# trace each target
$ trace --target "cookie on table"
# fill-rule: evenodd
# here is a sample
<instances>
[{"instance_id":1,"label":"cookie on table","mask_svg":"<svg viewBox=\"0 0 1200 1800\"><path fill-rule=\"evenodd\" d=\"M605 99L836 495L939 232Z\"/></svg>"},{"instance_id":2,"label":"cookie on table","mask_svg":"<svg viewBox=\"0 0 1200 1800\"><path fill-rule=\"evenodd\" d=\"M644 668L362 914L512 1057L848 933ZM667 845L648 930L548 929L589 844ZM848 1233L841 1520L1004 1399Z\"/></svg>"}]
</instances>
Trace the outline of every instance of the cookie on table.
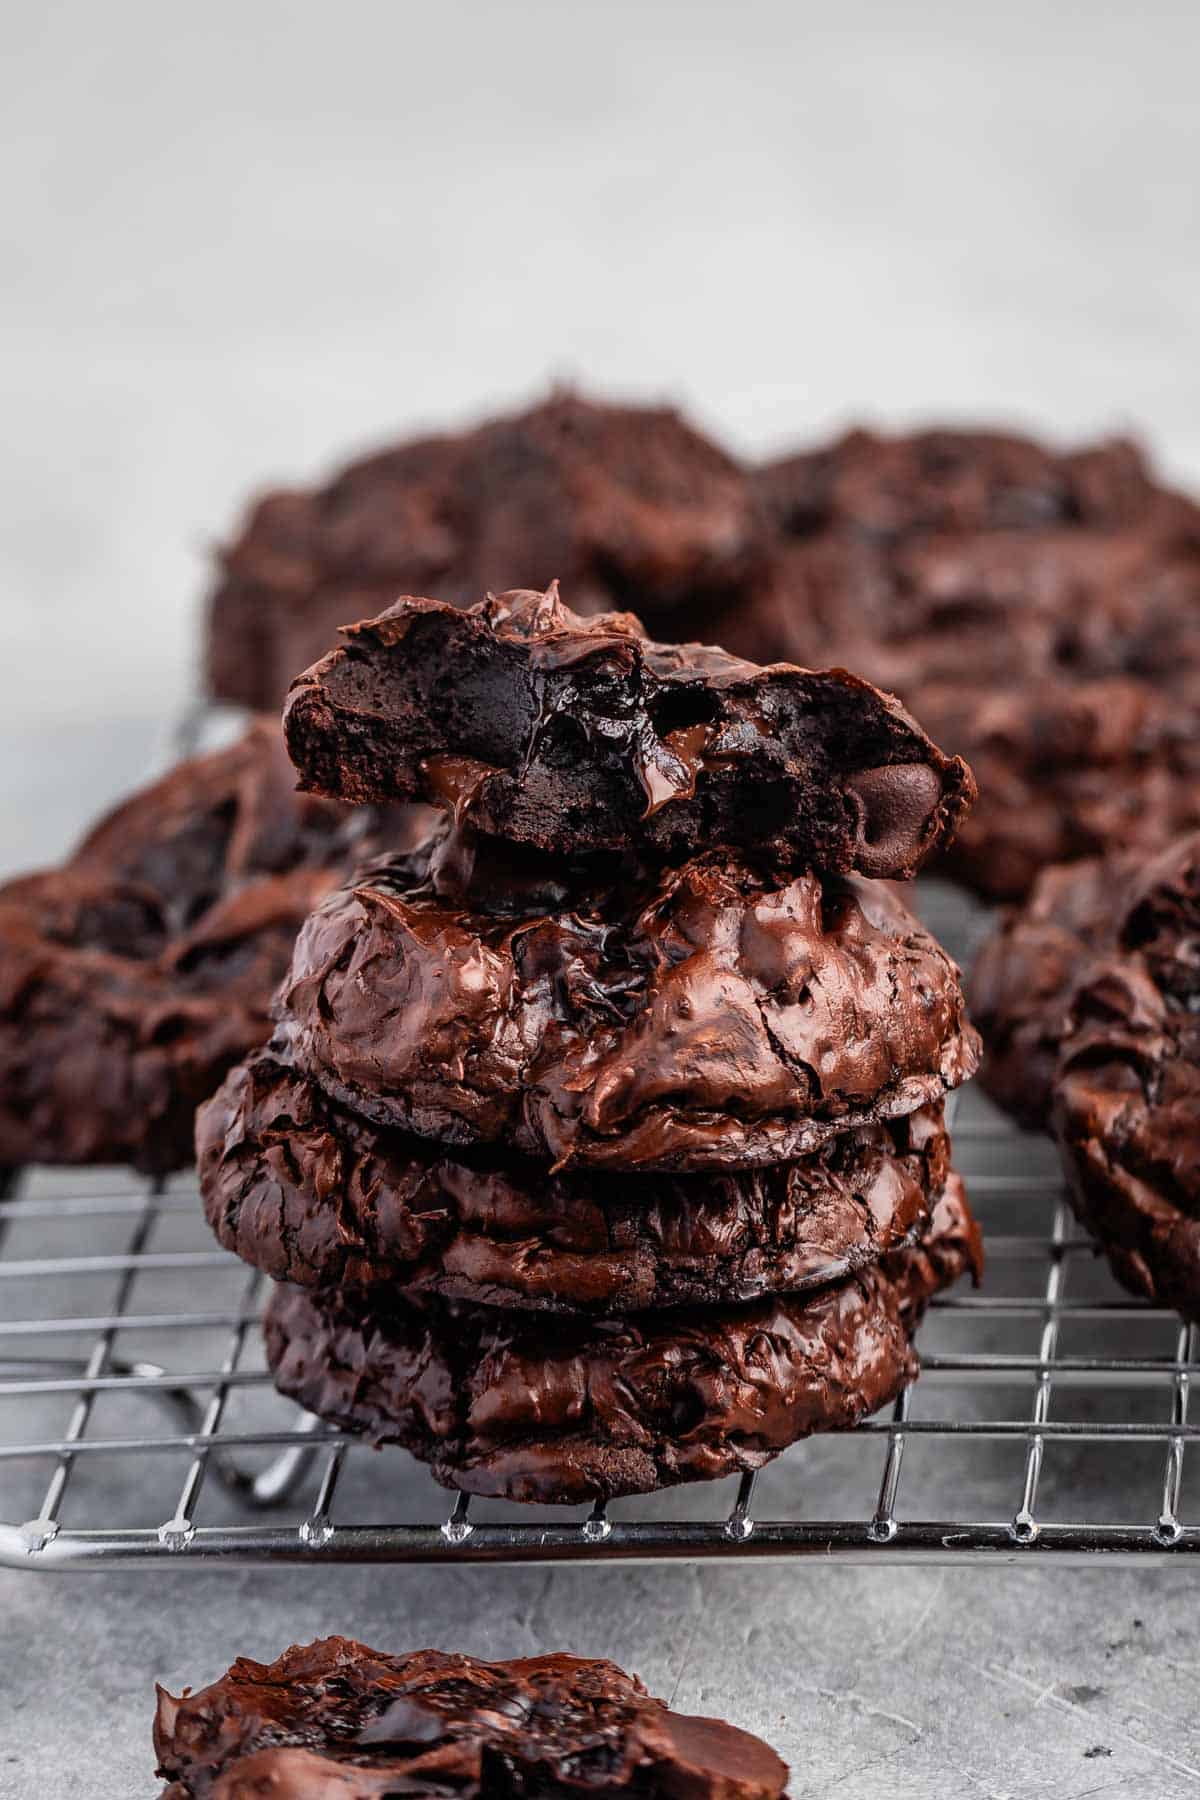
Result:
<instances>
[{"instance_id":1,"label":"cookie on table","mask_svg":"<svg viewBox=\"0 0 1200 1800\"><path fill-rule=\"evenodd\" d=\"M949 1146L939 1106L844 1133L805 1158L759 1169L686 1176L578 1171L551 1174L544 1165L497 1150L471 1155L370 1123L330 1100L275 1049L265 1049L234 1070L197 1120L197 1158L206 1216L220 1242L274 1279L308 1286L393 1288L506 1307L613 1313L702 1301L725 1302L825 1285L883 1257L924 1230L949 1169Z\"/></svg>"},{"instance_id":2,"label":"cookie on table","mask_svg":"<svg viewBox=\"0 0 1200 1800\"><path fill-rule=\"evenodd\" d=\"M795 1441L814 1432L851 1428L894 1397L918 1372L911 1336L930 1297L965 1271L980 1268L980 1239L957 1177L951 1176L937 1203L928 1238L833 1286L810 1294L771 1297L740 1306L710 1305L590 1321L343 1289L330 1294L291 1286L277 1287L263 1321L267 1354L277 1388L313 1414L378 1443L399 1443L428 1463L437 1481L461 1491L528 1502L569 1503L636 1493L758 1469Z\"/></svg>"},{"instance_id":3,"label":"cookie on table","mask_svg":"<svg viewBox=\"0 0 1200 1800\"><path fill-rule=\"evenodd\" d=\"M293 683L285 710L285 735L303 787L349 801L425 799L478 830L550 852L625 851L680 857L700 847L750 849L788 865L889 877L909 876L952 834L975 794L970 771L960 759L946 757L895 701L849 673L750 665L709 646L654 644L630 613L582 618L562 603L555 585L545 592L515 591L462 609L428 599L404 598L378 618L343 630L343 643Z\"/></svg>"},{"instance_id":4,"label":"cookie on table","mask_svg":"<svg viewBox=\"0 0 1200 1800\"><path fill-rule=\"evenodd\" d=\"M1200 834L1193 834L1172 847L1127 883L1109 941L1088 959L1072 984L1059 1060L1053 1082L1052 1125L1060 1145L1076 1214L1102 1245L1118 1278L1135 1292L1200 1322Z\"/></svg>"},{"instance_id":5,"label":"cookie on table","mask_svg":"<svg viewBox=\"0 0 1200 1800\"><path fill-rule=\"evenodd\" d=\"M286 970L296 932L310 910L372 850L405 839L406 823L362 808L358 813L297 793L276 725L260 720L233 747L183 763L109 814L61 867L14 879L0 888L0 1164L122 1162L158 1174L191 1161L194 1107L215 1090L229 1067L270 1035L270 995Z\"/></svg>"},{"instance_id":6,"label":"cookie on table","mask_svg":"<svg viewBox=\"0 0 1200 1800\"><path fill-rule=\"evenodd\" d=\"M768 532L745 475L733 460L672 410L601 404L565 391L524 412L498 418L467 432L407 442L353 463L317 489L268 494L254 506L235 541L221 552L221 577L210 602L207 640L208 684L216 697L257 708L278 707L291 679L328 650L341 626L376 615L403 593L422 593L466 605L489 591L564 580L580 609L593 612L631 606L660 623L668 636L696 636L699 622L741 592L764 560Z\"/></svg>"},{"instance_id":7,"label":"cookie on table","mask_svg":"<svg viewBox=\"0 0 1200 1800\"><path fill-rule=\"evenodd\" d=\"M433 1649L392 1656L341 1636L289 1648L270 1665L240 1657L216 1683L176 1698L160 1687L153 1735L160 1775L169 1781L162 1800L251 1800L252 1796L336 1795L347 1800L393 1800L400 1795L478 1797L508 1794L630 1800L780 1800L788 1778L787 1766L761 1739L716 1719L676 1714L613 1663L556 1653L495 1663Z\"/></svg>"},{"instance_id":8,"label":"cookie on table","mask_svg":"<svg viewBox=\"0 0 1200 1800\"><path fill-rule=\"evenodd\" d=\"M555 1164L620 1170L744 1168L806 1155L839 1134L934 1103L973 1073L979 1053L954 964L886 884L803 874L773 887L739 861L703 855L677 869L623 877L605 891L599 873L587 898L515 916L438 891L448 839L435 837L411 854L384 860L323 902L303 926L278 1000L281 1040L293 1065L362 1117L452 1145L497 1143Z\"/></svg>"}]
</instances>

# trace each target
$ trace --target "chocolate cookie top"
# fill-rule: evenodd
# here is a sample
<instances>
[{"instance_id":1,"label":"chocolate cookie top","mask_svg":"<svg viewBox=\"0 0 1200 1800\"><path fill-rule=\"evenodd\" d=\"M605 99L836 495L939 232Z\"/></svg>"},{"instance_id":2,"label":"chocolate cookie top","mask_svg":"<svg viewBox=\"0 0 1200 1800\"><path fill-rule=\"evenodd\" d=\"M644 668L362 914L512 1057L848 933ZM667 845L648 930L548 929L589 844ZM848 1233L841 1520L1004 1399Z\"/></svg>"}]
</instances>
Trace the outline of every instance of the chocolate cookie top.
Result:
<instances>
[{"instance_id":1,"label":"chocolate cookie top","mask_svg":"<svg viewBox=\"0 0 1200 1800\"><path fill-rule=\"evenodd\" d=\"M1117 1275L1134 1291L1200 1319L1200 834L1193 834L1165 851L1154 863L1127 876L1104 940L1077 966L1068 993L1059 1060L1054 1076L1052 1122L1062 1150L1078 1215L1103 1243Z\"/></svg>"},{"instance_id":2,"label":"chocolate cookie top","mask_svg":"<svg viewBox=\"0 0 1200 1800\"><path fill-rule=\"evenodd\" d=\"M160 1688L153 1738L161 1775L170 1781L162 1800L245 1800L259 1794L282 1800L328 1794L351 1800L391 1800L400 1795L504 1800L508 1796L638 1796L687 1796L689 1800L778 1800L789 1776L786 1766L763 1741L722 1721L677 1714L614 1664L559 1653L496 1663L432 1650L390 1656L340 1636L290 1648L269 1666L241 1658L212 1686L177 1698Z\"/></svg>"},{"instance_id":3,"label":"chocolate cookie top","mask_svg":"<svg viewBox=\"0 0 1200 1800\"><path fill-rule=\"evenodd\" d=\"M765 557L767 530L746 478L735 462L672 410L598 404L561 392L526 412L496 419L475 430L402 444L349 465L322 488L266 495L253 509L235 542L221 553L222 577L211 602L208 636L209 681L217 696L262 709L279 705L289 679L329 649L340 626L374 616L403 592L429 594L464 605L487 592L564 580L580 609L591 612L630 605L656 618L680 611L686 619L739 593Z\"/></svg>"},{"instance_id":4,"label":"chocolate cookie top","mask_svg":"<svg viewBox=\"0 0 1200 1800\"><path fill-rule=\"evenodd\" d=\"M424 797L478 829L552 852L633 850L676 857L720 846L738 847L782 864L890 877L911 876L932 850L949 839L975 794L970 772L961 760L945 757L895 701L852 675L779 666L759 668L707 646L654 644L627 613L583 619L563 605L554 586L545 593L515 592L462 609L426 599L405 598L377 619L345 630L345 643L292 684L284 716L288 746L306 789L355 801Z\"/></svg>"},{"instance_id":5,"label":"chocolate cookie top","mask_svg":"<svg viewBox=\"0 0 1200 1800\"><path fill-rule=\"evenodd\" d=\"M400 823L296 794L277 728L263 720L230 749L186 762L108 815L61 868L15 879L0 889L0 1164L127 1161L156 1173L190 1161L193 1108L217 1086L229 1065L270 1035L269 1005L301 921L370 848L403 840Z\"/></svg>"},{"instance_id":6,"label":"chocolate cookie top","mask_svg":"<svg viewBox=\"0 0 1200 1800\"><path fill-rule=\"evenodd\" d=\"M385 861L322 904L302 928L279 1000L282 1037L296 1066L362 1115L452 1144L499 1142L556 1164L688 1170L767 1163L804 1155L837 1133L933 1102L973 1072L978 1050L953 963L885 885L805 874L774 888L738 862L713 855L588 894L587 902L511 916L453 903L436 892L439 844L432 841L410 855Z\"/></svg>"},{"instance_id":7,"label":"chocolate cookie top","mask_svg":"<svg viewBox=\"0 0 1200 1800\"><path fill-rule=\"evenodd\" d=\"M1200 819L1200 508L1160 486L1132 447L1116 443L1062 456L1023 440L940 431L891 441L862 433L761 477L782 532L770 577L716 628L730 647L801 662L842 662L899 695L937 740L969 758L983 795L948 852L948 867L990 899L1021 898L1043 866L1125 848L1153 851Z\"/></svg>"},{"instance_id":8,"label":"chocolate cookie top","mask_svg":"<svg viewBox=\"0 0 1200 1800\"><path fill-rule=\"evenodd\" d=\"M742 1301L767 1292L798 1291L839 1279L896 1248L924 1227L948 1174L948 1142L938 1107L842 1134L805 1158L760 1169L695 1176L548 1173L544 1166L491 1148L488 1154L449 1153L428 1140L374 1126L332 1101L270 1048L233 1071L197 1120L197 1157L206 1215L221 1243L276 1279L305 1285L397 1288L510 1307L613 1313L698 1301Z\"/></svg>"},{"instance_id":9,"label":"chocolate cookie top","mask_svg":"<svg viewBox=\"0 0 1200 1800\"><path fill-rule=\"evenodd\" d=\"M930 1295L979 1261L978 1231L953 1176L939 1202L928 1241L813 1295L777 1296L738 1307L706 1306L585 1321L433 1301L414 1302L346 1289L329 1294L292 1287L277 1288L263 1324L275 1385L317 1416L381 1443L399 1443L430 1464L436 1480L463 1491L539 1503L574 1503L754 1470L809 1432L849 1428L893 1398L917 1370L910 1336Z\"/></svg>"},{"instance_id":10,"label":"chocolate cookie top","mask_svg":"<svg viewBox=\"0 0 1200 1800\"><path fill-rule=\"evenodd\" d=\"M1172 684L1181 645L1191 668L1197 665L1197 634L1194 618L1200 544L1200 512L1184 498L1159 491L1143 517L1118 529L1062 525L1029 530L916 533L884 546L846 526L780 545L767 591L776 605L770 637L774 653L802 661L814 654L813 646L831 646L887 686L907 692L917 684L965 680L971 687L1039 678L1091 680L1120 675Z\"/></svg>"},{"instance_id":11,"label":"chocolate cookie top","mask_svg":"<svg viewBox=\"0 0 1200 1800\"><path fill-rule=\"evenodd\" d=\"M936 427L905 435L888 435L857 427L829 445L778 459L755 472L754 483L776 526L790 535L804 535L828 525L847 524L865 537L890 541L909 534L948 531L1022 531L1060 524L1114 525L1141 518L1154 502L1156 491L1139 446L1119 438L1062 454L1018 434L992 430Z\"/></svg>"}]
</instances>

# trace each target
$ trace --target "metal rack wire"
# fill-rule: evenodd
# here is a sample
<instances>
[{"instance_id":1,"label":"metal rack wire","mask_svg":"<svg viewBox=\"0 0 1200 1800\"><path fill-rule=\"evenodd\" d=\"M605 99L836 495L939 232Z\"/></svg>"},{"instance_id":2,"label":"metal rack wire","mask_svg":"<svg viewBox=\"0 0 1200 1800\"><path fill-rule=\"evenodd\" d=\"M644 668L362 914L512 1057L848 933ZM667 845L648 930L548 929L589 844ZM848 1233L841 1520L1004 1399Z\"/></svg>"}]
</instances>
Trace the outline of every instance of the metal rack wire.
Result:
<instances>
[{"instance_id":1,"label":"metal rack wire","mask_svg":"<svg viewBox=\"0 0 1200 1800\"><path fill-rule=\"evenodd\" d=\"M955 1157L985 1231L988 1268L980 1291L957 1289L935 1301L919 1337L924 1373L890 1410L851 1433L807 1440L754 1476L591 1509L523 1508L450 1497L403 1451L373 1451L304 1415L271 1388L256 1327L265 1284L210 1239L190 1176L158 1190L126 1174L28 1171L0 1192L0 1564L33 1571L274 1561L527 1562L825 1557L861 1561L1179 1560L1200 1551L1200 1506L1189 1504L1187 1445L1200 1431L1189 1415L1190 1379L1200 1372L1200 1335L1166 1310L1144 1306L1119 1290L1067 1208L1051 1144L1017 1134L974 1089L965 1091L953 1122ZM986 919L953 890L922 882L917 893L926 921L965 963Z\"/></svg>"},{"instance_id":2,"label":"metal rack wire","mask_svg":"<svg viewBox=\"0 0 1200 1800\"><path fill-rule=\"evenodd\" d=\"M1200 1427L1189 1419L1190 1376L1198 1369L1196 1334L1171 1314L1139 1305L1117 1289L1071 1221L1046 1144L1018 1138L972 1093L955 1124L958 1159L987 1232L989 1271L982 1289L943 1295L922 1330L923 1376L889 1412L844 1437L802 1443L756 1477L583 1511L452 1503L402 1451L374 1452L305 1417L272 1392L257 1338L260 1280L210 1243L190 1181L159 1190L127 1178L64 1191L62 1176L30 1176L0 1204L0 1520L0 1563L29 1570L78 1570L171 1561L201 1567L217 1561L527 1561L825 1556L868 1561L1126 1557L1172 1560L1200 1550L1200 1526L1185 1523L1185 1449Z\"/></svg>"}]
</instances>

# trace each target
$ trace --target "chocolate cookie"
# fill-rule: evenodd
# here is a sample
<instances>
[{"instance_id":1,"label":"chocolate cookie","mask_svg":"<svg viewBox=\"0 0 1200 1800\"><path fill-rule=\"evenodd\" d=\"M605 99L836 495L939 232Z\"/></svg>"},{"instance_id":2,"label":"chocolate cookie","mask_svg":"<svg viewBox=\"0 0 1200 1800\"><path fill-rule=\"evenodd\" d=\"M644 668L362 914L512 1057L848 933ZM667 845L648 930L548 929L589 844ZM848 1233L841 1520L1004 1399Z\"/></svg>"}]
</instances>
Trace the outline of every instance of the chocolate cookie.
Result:
<instances>
[{"instance_id":1,"label":"chocolate cookie","mask_svg":"<svg viewBox=\"0 0 1200 1800\"><path fill-rule=\"evenodd\" d=\"M1024 896L1043 867L1121 850L1151 855L1182 830L1200 822L1200 713L1141 679L1116 676L1089 680L1035 680L982 694L960 683L921 687L918 698L941 736L970 750L986 802L975 810L945 857L945 869L990 900Z\"/></svg>"},{"instance_id":2,"label":"chocolate cookie","mask_svg":"<svg viewBox=\"0 0 1200 1800\"><path fill-rule=\"evenodd\" d=\"M930 1295L979 1262L978 1232L954 1175L938 1203L928 1240L815 1295L776 1296L739 1307L704 1306L602 1320L556 1319L423 1298L419 1301L348 1290L326 1295L291 1286L277 1288L263 1321L268 1357L278 1388L320 1417L380 1443L400 1443L429 1464L437 1481L467 1492L542 1503L575 1503L756 1469L803 1435L851 1427L890 1400L917 1371L911 1335Z\"/></svg>"},{"instance_id":3,"label":"chocolate cookie","mask_svg":"<svg viewBox=\"0 0 1200 1800\"><path fill-rule=\"evenodd\" d=\"M221 1243L278 1281L329 1287L387 1286L500 1306L611 1313L700 1301L734 1301L828 1284L874 1261L923 1230L947 1176L949 1148L939 1107L842 1134L806 1158L761 1169L693 1176L550 1173L542 1165L506 1154L451 1154L427 1140L373 1126L333 1102L269 1048L234 1070L197 1120L197 1157L206 1215Z\"/></svg>"},{"instance_id":4,"label":"chocolate cookie","mask_svg":"<svg viewBox=\"0 0 1200 1800\"><path fill-rule=\"evenodd\" d=\"M1053 1085L1053 1128L1061 1146L1077 1215L1101 1242L1119 1279L1134 1291L1200 1322L1200 834L1194 834L1172 847L1125 885L1107 945L1097 949L1078 972L1070 990L1063 1043Z\"/></svg>"},{"instance_id":5,"label":"chocolate cookie","mask_svg":"<svg viewBox=\"0 0 1200 1800\"><path fill-rule=\"evenodd\" d=\"M985 1052L980 1079L988 1093L1027 1129L1046 1129L1052 1097L1052 1084L1067 1023L1072 989L1093 950L1114 935L1121 897L1140 866L1138 858L1116 857L1053 866L1040 873L1024 906L1008 910L974 959L969 984L970 1012L984 1036Z\"/></svg>"},{"instance_id":6,"label":"chocolate cookie","mask_svg":"<svg viewBox=\"0 0 1200 1800\"><path fill-rule=\"evenodd\" d=\"M937 427L893 437L858 427L829 445L784 457L755 471L754 483L775 525L787 535L801 536L830 524L848 524L865 537L884 541L919 533L958 531L1022 531L1060 524L1088 523L1109 526L1143 517L1156 492L1139 447L1125 440L1113 440L1064 454L1011 432Z\"/></svg>"},{"instance_id":7,"label":"chocolate cookie","mask_svg":"<svg viewBox=\"0 0 1200 1800\"><path fill-rule=\"evenodd\" d=\"M371 848L403 840L401 823L364 810L356 813L296 793L276 726L263 720L230 749L182 764L101 821L63 867L16 879L0 889L0 1164L123 1162L157 1173L190 1161L195 1106L212 1093L231 1064L270 1035L269 997L287 966L297 928L315 905Z\"/></svg>"},{"instance_id":8,"label":"chocolate cookie","mask_svg":"<svg viewBox=\"0 0 1200 1800\"><path fill-rule=\"evenodd\" d=\"M162 1800L293 1800L325 1794L351 1800L396 1800L402 1795L463 1800L557 1800L567 1796L643 1800L779 1800L788 1779L787 1767L760 1739L718 1720L677 1714L614 1664L558 1654L495 1663L431 1650L388 1656L346 1638L333 1637L287 1650L269 1666L241 1658L212 1686L177 1698L159 1688L154 1740L160 1775L170 1780Z\"/></svg>"},{"instance_id":9,"label":"chocolate cookie","mask_svg":"<svg viewBox=\"0 0 1200 1800\"><path fill-rule=\"evenodd\" d=\"M782 536L772 571L751 604L723 625L725 643L748 654L851 666L902 697L938 741L969 757L983 797L946 855L946 868L990 899L1021 898L1043 866L1124 848L1152 851L1200 819L1200 511L1186 499L1161 488L1131 446L1115 443L1061 457L1028 442L979 434L933 433L888 441L864 433L759 477Z\"/></svg>"},{"instance_id":10,"label":"chocolate cookie","mask_svg":"<svg viewBox=\"0 0 1200 1800\"><path fill-rule=\"evenodd\" d=\"M774 888L745 866L714 855L589 894L587 902L515 917L467 908L435 892L438 846L433 840L414 853L386 861L322 904L302 928L279 1000L282 1038L294 1063L337 1099L368 1118L450 1144L495 1143L564 1165L691 1170L757 1165L805 1155L838 1134L934 1102L974 1071L979 1043L965 1013L956 967L886 885L805 874Z\"/></svg>"},{"instance_id":11,"label":"chocolate cookie","mask_svg":"<svg viewBox=\"0 0 1200 1800\"><path fill-rule=\"evenodd\" d=\"M897 703L851 674L749 665L710 647L653 644L632 615L608 614L584 620L563 605L554 586L545 593L515 592L462 609L427 599L403 599L377 619L344 630L344 644L293 683L285 711L285 736L304 787L351 801L425 798L481 831L554 852L633 850L679 857L700 847L749 849L787 865L890 877L911 876L929 854L952 835L975 792L966 764L944 756Z\"/></svg>"},{"instance_id":12,"label":"chocolate cookie","mask_svg":"<svg viewBox=\"0 0 1200 1800\"><path fill-rule=\"evenodd\" d=\"M319 490L270 493L254 507L235 542L221 553L222 576L210 604L207 651L210 688L220 698L263 709L279 706L290 680L328 650L341 626L376 615L402 593L422 593L466 605L488 592L563 580L579 608L592 613L630 605L674 635L696 636L698 622L739 594L763 562L768 533L747 480L735 462L671 410L596 404L562 392L527 412L494 420L473 431L403 444L350 465Z\"/></svg>"}]
</instances>

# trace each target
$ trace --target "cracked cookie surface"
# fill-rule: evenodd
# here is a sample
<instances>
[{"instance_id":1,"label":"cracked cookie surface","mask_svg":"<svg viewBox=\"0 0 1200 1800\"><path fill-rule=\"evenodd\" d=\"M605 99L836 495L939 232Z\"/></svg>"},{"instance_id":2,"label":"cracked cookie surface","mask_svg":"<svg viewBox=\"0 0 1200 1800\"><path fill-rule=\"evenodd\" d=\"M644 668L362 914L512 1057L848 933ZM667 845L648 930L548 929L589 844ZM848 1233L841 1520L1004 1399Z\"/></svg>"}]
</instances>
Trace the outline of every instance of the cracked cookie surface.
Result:
<instances>
[{"instance_id":1,"label":"cracked cookie surface","mask_svg":"<svg viewBox=\"0 0 1200 1800\"><path fill-rule=\"evenodd\" d=\"M979 1053L954 964L885 884L807 874L773 887L747 865L711 854L665 872L595 870L590 890L545 907L532 889L517 916L444 891L443 851L453 840L433 838L414 853L385 861L323 903L302 928L279 1000L280 1038L295 1066L362 1116L453 1145L496 1142L555 1164L692 1170L770 1163L807 1154L836 1134L935 1102L972 1073Z\"/></svg>"},{"instance_id":2,"label":"cracked cookie surface","mask_svg":"<svg viewBox=\"0 0 1200 1800\"><path fill-rule=\"evenodd\" d=\"M982 1261L979 1234L956 1176L949 1177L925 1240L840 1283L808 1295L776 1296L741 1306L699 1306L596 1320L554 1318L444 1302L278 1287L263 1321L268 1358L277 1387L319 1417L381 1443L400 1443L429 1464L438 1481L463 1491L530 1502L569 1503L639 1492L756 1469L810 1432L849 1429L894 1397L918 1370L912 1334L931 1295Z\"/></svg>"},{"instance_id":3,"label":"cracked cookie surface","mask_svg":"<svg viewBox=\"0 0 1200 1800\"><path fill-rule=\"evenodd\" d=\"M297 929L316 904L372 850L407 840L408 821L367 808L354 811L297 794L276 723L263 719L230 748L184 762L108 814L61 867L13 879L0 888L0 1164L128 1162L157 1173L191 1161L194 1107L214 1090L231 1064L270 1036L270 998L287 965Z\"/></svg>"},{"instance_id":4,"label":"cracked cookie surface","mask_svg":"<svg viewBox=\"0 0 1200 1800\"><path fill-rule=\"evenodd\" d=\"M841 1134L805 1158L757 1169L684 1176L579 1170L552 1175L541 1164L496 1150L455 1154L432 1142L372 1124L330 1100L280 1054L268 1048L234 1071L197 1119L197 1159L206 1214L220 1242L275 1279L308 1286L396 1288L491 1304L558 1311L623 1312L698 1301L742 1301L767 1292L793 1292L827 1284L879 1259L924 1229L948 1174L949 1148L939 1106Z\"/></svg>"},{"instance_id":5,"label":"cracked cookie surface","mask_svg":"<svg viewBox=\"0 0 1200 1800\"><path fill-rule=\"evenodd\" d=\"M433 1649L389 1656L342 1636L288 1649L270 1665L240 1657L213 1685L176 1697L159 1688L154 1733L160 1773L170 1781L162 1800L246 1800L259 1795L288 1800L328 1795L343 1800L396 1800L402 1795L481 1800L512 1800L512 1795L643 1800L778 1800L787 1782L788 1768L762 1740L719 1720L676 1714L613 1663L556 1653L495 1663Z\"/></svg>"}]
</instances>

